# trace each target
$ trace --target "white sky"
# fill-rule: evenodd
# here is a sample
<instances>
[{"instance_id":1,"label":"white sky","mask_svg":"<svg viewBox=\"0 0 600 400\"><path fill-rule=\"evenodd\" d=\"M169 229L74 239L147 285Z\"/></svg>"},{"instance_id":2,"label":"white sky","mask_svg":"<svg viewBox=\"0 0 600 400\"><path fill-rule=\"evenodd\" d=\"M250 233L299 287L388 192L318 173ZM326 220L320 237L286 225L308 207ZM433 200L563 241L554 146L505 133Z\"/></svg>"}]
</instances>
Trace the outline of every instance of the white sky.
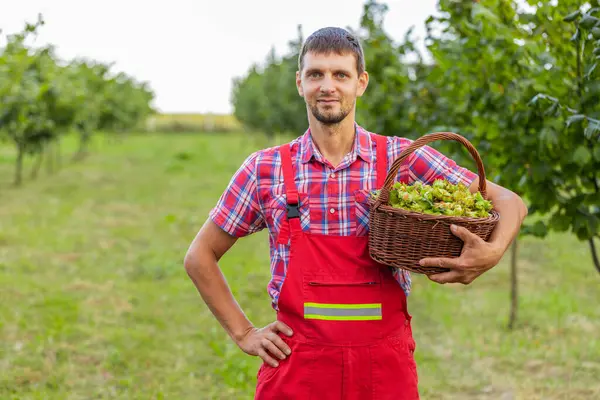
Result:
<instances>
[{"instance_id":1,"label":"white sky","mask_svg":"<svg viewBox=\"0 0 600 400\"><path fill-rule=\"evenodd\" d=\"M298 24L302 25L304 37L323 26L334 26L358 28L365 0L305 0L298 2L283 0L173 0L167 1L105 0L96 2L69 0L0 0L0 45L4 44L5 35L20 31L26 22L36 22L38 13L42 13L46 22L38 39L38 44L53 43L60 58L87 57L104 62L115 62L115 70L121 70L141 80L149 81L156 95L155 106L162 112L206 112L231 113L230 96L232 78L243 75L253 62L262 62L273 45L279 55L288 51L288 41L296 38ZM422 39L424 35L424 22L429 15L436 13L437 0L399 0L386 2L389 7L384 26L388 34L396 40L400 40L411 25L415 25L415 35Z\"/></svg>"}]
</instances>

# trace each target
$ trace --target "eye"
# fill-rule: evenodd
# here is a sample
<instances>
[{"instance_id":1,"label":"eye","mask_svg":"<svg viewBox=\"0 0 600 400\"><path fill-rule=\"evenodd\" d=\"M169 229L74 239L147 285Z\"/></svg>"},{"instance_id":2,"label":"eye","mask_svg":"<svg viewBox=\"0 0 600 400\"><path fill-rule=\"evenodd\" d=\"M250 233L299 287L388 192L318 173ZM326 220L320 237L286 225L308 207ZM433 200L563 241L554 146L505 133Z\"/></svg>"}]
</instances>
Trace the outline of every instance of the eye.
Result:
<instances>
[{"instance_id":1,"label":"eye","mask_svg":"<svg viewBox=\"0 0 600 400\"><path fill-rule=\"evenodd\" d=\"M346 78L347 76L345 73L341 72L339 74L338 72L338 77L342 78Z\"/></svg>"}]
</instances>

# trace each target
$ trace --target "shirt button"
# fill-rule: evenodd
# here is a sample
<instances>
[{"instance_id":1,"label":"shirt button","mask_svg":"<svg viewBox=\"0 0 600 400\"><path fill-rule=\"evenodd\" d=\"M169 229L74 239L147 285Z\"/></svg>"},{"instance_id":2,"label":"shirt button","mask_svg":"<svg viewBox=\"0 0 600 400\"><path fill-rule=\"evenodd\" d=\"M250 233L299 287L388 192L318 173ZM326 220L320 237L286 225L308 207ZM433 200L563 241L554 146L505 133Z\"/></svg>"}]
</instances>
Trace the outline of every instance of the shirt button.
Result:
<instances>
[{"instance_id":1,"label":"shirt button","mask_svg":"<svg viewBox=\"0 0 600 400\"><path fill-rule=\"evenodd\" d=\"M333 209L332 207L329 211L331 211L329 212L333 214L335 211L334 207Z\"/></svg>"},{"instance_id":2,"label":"shirt button","mask_svg":"<svg viewBox=\"0 0 600 400\"><path fill-rule=\"evenodd\" d=\"M333 173L329 176L331 176L331 178L335 178L335 173Z\"/></svg>"}]
</instances>

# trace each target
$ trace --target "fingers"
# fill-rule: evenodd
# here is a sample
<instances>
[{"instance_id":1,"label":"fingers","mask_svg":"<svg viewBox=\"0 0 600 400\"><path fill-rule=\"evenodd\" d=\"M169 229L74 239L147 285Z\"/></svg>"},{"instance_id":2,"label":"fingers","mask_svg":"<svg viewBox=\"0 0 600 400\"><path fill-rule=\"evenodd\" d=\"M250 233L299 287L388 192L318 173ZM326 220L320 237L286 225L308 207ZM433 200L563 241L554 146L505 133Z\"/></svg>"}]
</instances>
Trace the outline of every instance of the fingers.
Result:
<instances>
[{"instance_id":1,"label":"fingers","mask_svg":"<svg viewBox=\"0 0 600 400\"><path fill-rule=\"evenodd\" d=\"M284 360L286 356L291 354L291 349L282 339L278 334L278 332L282 332L288 336L293 334L292 329L281 321L276 321L264 328L262 337L260 340L257 355L261 357L266 363L275 368L279 365L276 359Z\"/></svg>"},{"instance_id":2,"label":"fingers","mask_svg":"<svg viewBox=\"0 0 600 400\"><path fill-rule=\"evenodd\" d=\"M482 239L481 238L470 231L466 228L461 226L453 225L451 225L451 232L465 243L472 242Z\"/></svg>"},{"instance_id":3,"label":"fingers","mask_svg":"<svg viewBox=\"0 0 600 400\"><path fill-rule=\"evenodd\" d=\"M459 283L467 285L471 283L474 279L473 275L467 274L463 271L452 270L453 271L442 273L429 275L428 278L433 281L440 284L451 283Z\"/></svg>"},{"instance_id":4,"label":"fingers","mask_svg":"<svg viewBox=\"0 0 600 400\"><path fill-rule=\"evenodd\" d=\"M261 342L262 347L267 350L270 354L282 360L285 359L285 355L280 348L273 343L268 337L264 337Z\"/></svg>"},{"instance_id":5,"label":"fingers","mask_svg":"<svg viewBox=\"0 0 600 400\"><path fill-rule=\"evenodd\" d=\"M277 348L277 349L281 351L287 355L291 355L291 350L287 344L276 334L276 333L272 332L267 335L267 339L269 339ZM279 358L285 359L285 356Z\"/></svg>"},{"instance_id":6,"label":"fingers","mask_svg":"<svg viewBox=\"0 0 600 400\"><path fill-rule=\"evenodd\" d=\"M259 348L258 352L257 352L259 357L264 360L267 364L274 368L278 367L278 362L266 352L263 348Z\"/></svg>"},{"instance_id":7,"label":"fingers","mask_svg":"<svg viewBox=\"0 0 600 400\"><path fill-rule=\"evenodd\" d=\"M288 336L292 336L293 332L291 328L287 325L284 323L280 321L276 321L270 325L272 326L274 332L281 332L287 335Z\"/></svg>"},{"instance_id":8,"label":"fingers","mask_svg":"<svg viewBox=\"0 0 600 400\"><path fill-rule=\"evenodd\" d=\"M437 258L427 258L421 259L419 263L421 266L438 267L450 269L455 269L460 268L460 263L458 258Z\"/></svg>"}]
</instances>

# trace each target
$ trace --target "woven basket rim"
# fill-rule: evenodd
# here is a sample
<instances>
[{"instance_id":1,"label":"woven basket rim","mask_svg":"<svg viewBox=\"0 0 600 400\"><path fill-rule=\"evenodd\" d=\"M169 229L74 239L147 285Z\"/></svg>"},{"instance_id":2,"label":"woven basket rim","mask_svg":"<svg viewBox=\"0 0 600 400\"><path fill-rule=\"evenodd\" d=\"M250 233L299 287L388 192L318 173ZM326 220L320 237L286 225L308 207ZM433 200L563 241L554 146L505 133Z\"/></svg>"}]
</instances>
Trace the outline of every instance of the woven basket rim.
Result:
<instances>
[{"instance_id":1,"label":"woven basket rim","mask_svg":"<svg viewBox=\"0 0 600 400\"><path fill-rule=\"evenodd\" d=\"M376 211L378 210L407 218L420 220L445 222L450 224L454 223L487 224L497 222L500 217L499 213L493 208L490 212L491 216L485 217L452 216L444 215L436 215L416 212L384 204L380 204ZM373 207L377 200L369 197L369 204Z\"/></svg>"},{"instance_id":2,"label":"woven basket rim","mask_svg":"<svg viewBox=\"0 0 600 400\"><path fill-rule=\"evenodd\" d=\"M413 152L431 142L438 140L452 140L461 143L469 152L477 164L478 175L479 179L478 186L478 190L484 199L488 199L487 188L487 182L484 164L476 148L463 136L459 134L451 132L434 132L422 136L414 141L406 147L394 161L389 169L384 183L380 190L380 192L376 200L378 204L376 208L382 205L387 205L389 200L389 195L402 162Z\"/></svg>"}]
</instances>

